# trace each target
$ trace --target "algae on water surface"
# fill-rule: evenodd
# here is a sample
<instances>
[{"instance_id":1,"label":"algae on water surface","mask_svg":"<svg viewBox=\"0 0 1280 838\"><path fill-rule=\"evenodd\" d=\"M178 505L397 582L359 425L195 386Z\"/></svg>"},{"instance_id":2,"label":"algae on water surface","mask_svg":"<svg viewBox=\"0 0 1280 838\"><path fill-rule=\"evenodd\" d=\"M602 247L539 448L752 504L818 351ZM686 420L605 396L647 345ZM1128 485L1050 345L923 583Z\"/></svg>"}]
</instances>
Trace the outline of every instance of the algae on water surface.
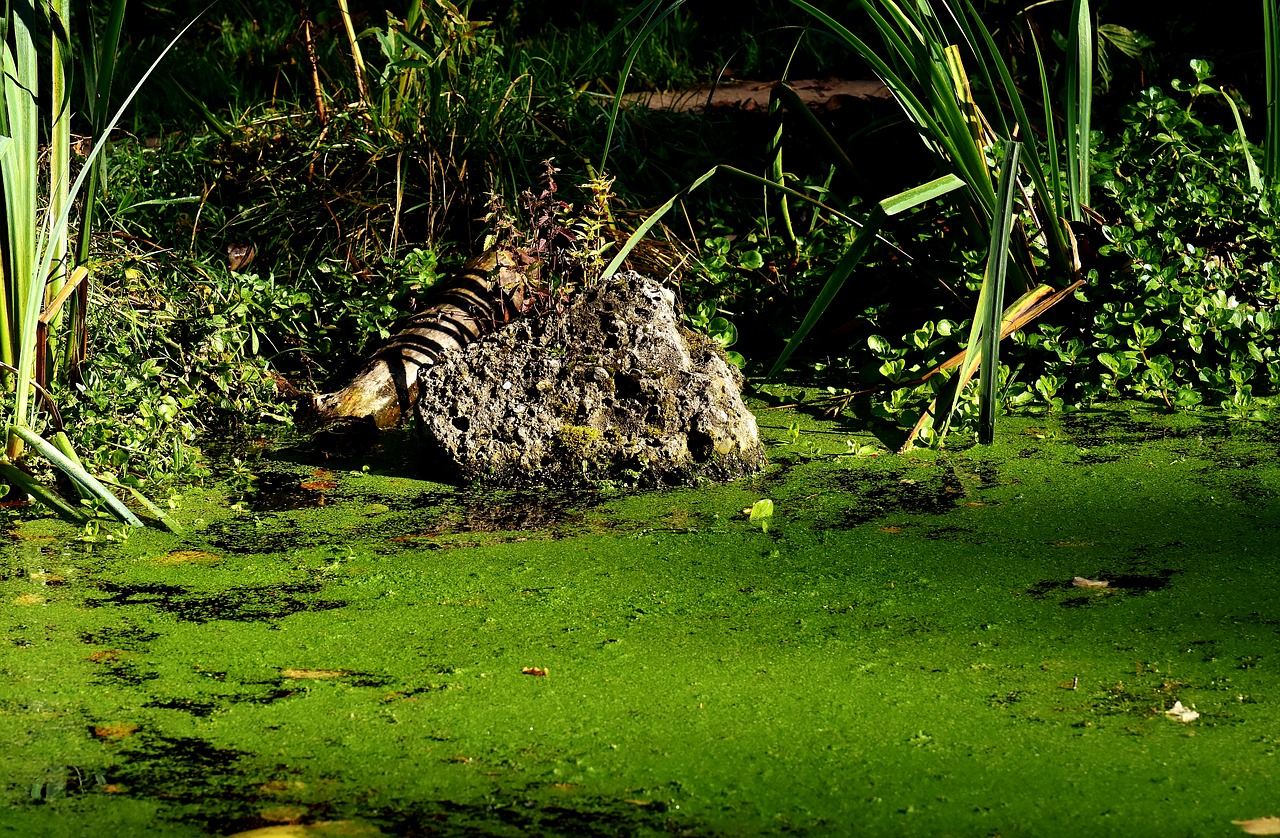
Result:
<instances>
[{"instance_id":1,"label":"algae on water surface","mask_svg":"<svg viewBox=\"0 0 1280 838\"><path fill-rule=\"evenodd\" d=\"M267 491L290 492L288 500L259 497L237 512L215 497L190 511L186 537L140 532L123 545L82 545L51 520L14 525L0 570L4 612L0 713L1 829L11 834L228 834L270 825L327 823L330 834L480 835L805 834L1230 834L1231 820L1280 815L1275 776L1280 724L1276 590L1280 468L1269 431L1202 417L1104 414L1006 422L995 447L897 456L843 456L848 429L798 414L761 413L774 465L754 481L632 496L553 498L453 489L396 475L266 461ZM767 532L744 513L763 497L775 503ZM1188 723L1166 713L1178 702L1201 715Z\"/></svg>"}]
</instances>

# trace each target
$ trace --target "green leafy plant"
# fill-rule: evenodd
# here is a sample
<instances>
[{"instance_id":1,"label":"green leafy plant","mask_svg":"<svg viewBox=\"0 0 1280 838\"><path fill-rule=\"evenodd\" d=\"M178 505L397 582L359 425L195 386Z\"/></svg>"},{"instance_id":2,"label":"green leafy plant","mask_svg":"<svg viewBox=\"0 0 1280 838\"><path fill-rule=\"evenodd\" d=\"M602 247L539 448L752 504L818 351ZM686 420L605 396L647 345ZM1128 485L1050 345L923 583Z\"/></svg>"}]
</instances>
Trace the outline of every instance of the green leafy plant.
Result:
<instances>
[{"instance_id":1,"label":"green leafy plant","mask_svg":"<svg viewBox=\"0 0 1280 838\"><path fill-rule=\"evenodd\" d=\"M3 180L7 238L0 308L0 355L14 399L6 426L6 447L0 462L0 476L72 521L84 521L86 514L34 480L19 464L27 448L36 452L68 477L82 496L101 502L119 521L139 527L143 522L79 462L63 429L55 421L52 442L36 432L41 414L36 396L41 396L51 417L57 415L48 394L46 358L52 349L49 332L67 295L63 289L84 281L88 272L83 266L70 270L67 241L74 200L90 174L124 108L108 121L74 182L68 187L70 151L69 117L69 3L59 3L46 8L28 0L7 6L3 49L4 79L0 87L4 116L0 129L0 176ZM53 40L49 68L52 97L49 114L41 114L39 97L41 61L32 27L46 11ZM38 127L43 117L51 123L51 164L47 207L41 212ZM95 68L95 77L109 88L109 54L102 50ZM126 107L150 74L149 70L124 100ZM123 11L112 8L113 22Z\"/></svg>"}]
</instances>

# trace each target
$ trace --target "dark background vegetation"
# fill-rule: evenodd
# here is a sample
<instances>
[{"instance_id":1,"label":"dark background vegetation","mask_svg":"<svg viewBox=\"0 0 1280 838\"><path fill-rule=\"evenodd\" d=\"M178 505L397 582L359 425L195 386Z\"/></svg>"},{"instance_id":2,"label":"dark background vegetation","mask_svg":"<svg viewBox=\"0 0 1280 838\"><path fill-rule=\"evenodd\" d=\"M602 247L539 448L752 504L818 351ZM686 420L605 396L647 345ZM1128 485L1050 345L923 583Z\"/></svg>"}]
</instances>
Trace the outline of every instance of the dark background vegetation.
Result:
<instances>
[{"instance_id":1,"label":"dark background vegetation","mask_svg":"<svg viewBox=\"0 0 1280 838\"><path fill-rule=\"evenodd\" d=\"M734 79L870 76L860 62L790 3L689 0L641 45L634 26L607 37L632 3L475 2L458 10L478 26L440 42L448 107L418 101L414 114L360 106L337 4L234 0L213 5L160 68L133 107L112 152L113 173L103 199L114 233L100 240L105 305L97 313L97 355L86 391L65 396L90 450L124 467L123 449L180 452L208 432L256 432L290 424L278 377L306 390L335 386L449 268L483 249L498 210L520 223L521 191L540 188L545 159L555 158L560 196L583 208L609 132L610 105L631 48L638 52L627 90L660 90ZM1175 279L1161 297L1131 267L1186 245L1178 225L1206 229L1195 208L1163 219L1161 233L1141 223L1104 247L1091 290L1014 339L1005 404L1061 410L1120 395L1170 405L1234 403L1240 416L1257 414L1276 387L1269 328L1218 342L1219 361L1171 342L1200 298L1225 284L1208 278L1192 292ZM981 255L955 236L952 211L937 206L904 219L885 235L902 250L880 249L836 302L785 378L833 396L880 389L845 406L861 419L909 425L928 392L899 384L956 350L975 298ZM777 211L755 185L719 177L687 200L639 255L639 265L678 284L689 322L735 343L756 375L777 355L848 240L849 228L800 208L801 242L779 238ZM1184 96L1157 117L1142 111L1143 91L1189 77L1189 58L1212 59L1215 84L1240 95L1251 140L1262 139L1264 107L1259 5L1234 1L1183 12L1155 2L1097 3L1096 21L1127 26L1150 40L1137 60L1111 51L1095 99L1097 207L1109 228L1201 196L1169 194L1152 128L1193 104ZM629 107L619 118L607 166L616 236L621 239L650 210L716 163L762 173L771 124L761 112L669 113ZM936 174L893 104L833 108L821 117L860 167L857 183L835 175L826 199L853 211ZM1034 98L1028 38L1039 36L1058 87L1068 3L987 2L979 7ZM1175 157L1193 192L1238 165L1229 112L1218 98L1199 96ZM130 3L117 92L137 77L172 34L205 7L201 2ZM1272 236L1249 227L1249 196L1228 189L1212 198L1219 237L1200 246L1255 254L1236 265L1266 271ZM826 185L830 161L810 135L788 123L784 149L797 184ZM358 2L350 4L373 77L385 64L373 33L406 16L404 5ZM319 120L302 34L303 16L310 20L329 119ZM1229 291L1252 306L1269 305L1258 281L1235 271ZM149 417L124 440L108 415L119 408ZM228 270L227 247L253 246L257 259L239 272ZM1133 323L1148 320L1166 343L1133 347ZM820 5L858 29L857 4L824 2ZM180 456L151 463L154 476L185 473ZM495 115L492 104L515 83L514 104ZM1191 156L1210 161L1202 171L1185 168Z\"/></svg>"}]
</instances>

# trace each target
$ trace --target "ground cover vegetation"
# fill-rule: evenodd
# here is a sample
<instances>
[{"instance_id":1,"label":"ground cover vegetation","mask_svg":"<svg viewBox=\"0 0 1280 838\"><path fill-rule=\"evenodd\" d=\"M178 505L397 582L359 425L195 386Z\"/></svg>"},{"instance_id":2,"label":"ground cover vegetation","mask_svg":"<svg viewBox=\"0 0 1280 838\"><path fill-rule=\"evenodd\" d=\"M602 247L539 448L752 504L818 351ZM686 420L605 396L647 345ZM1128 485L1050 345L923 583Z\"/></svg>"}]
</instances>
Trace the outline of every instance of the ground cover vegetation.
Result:
<instances>
[{"instance_id":1,"label":"ground cover vegetation","mask_svg":"<svg viewBox=\"0 0 1280 838\"><path fill-rule=\"evenodd\" d=\"M1243 52L1234 47L1271 4L1241 4L1229 37L1216 40L1199 23L1135 5L1037 4L762 3L729 16L712 2L559 4L321 3L300 6L244 0L207 10L185 2L71 9L64 39L80 67L98 68L70 95L71 133L99 136L115 106L182 25L197 22L151 75L109 144L63 141L75 172L88 148L101 148L102 174L72 206L99 218L75 264L85 265L89 359L54 363L47 390L87 470L164 495L168 486L205 475L212 439L243 457L246 441L289 429L292 388L317 390L341 377L457 264L496 243L543 263L546 299L592 278L641 227L648 235L629 253L633 266L677 283L690 324L712 333L755 378L770 372L876 427L885 442L941 444L946 419L967 433L991 407L1063 412L1117 397L1138 398L1172 410L1207 405L1245 420L1269 417L1277 391L1275 180L1267 92L1269 36ZM620 94L735 78L866 77L877 72L899 100L811 116L780 91L770 114L650 111ZM986 334L1009 331L981 389L954 386L977 371L976 354L930 374ZM942 176L958 177L965 187L899 211L881 225L882 200ZM992 231L1012 227L1008 301L993 292ZM999 219L1000 164L1011 140L1022 145L1010 212ZM113 98L98 90L102 53L116 56ZM688 187L717 165L757 177L715 176L693 191ZM55 429L48 411L25 407L36 430ZM98 48L120 26L119 50ZM668 214L646 226L674 194Z\"/></svg>"}]
</instances>

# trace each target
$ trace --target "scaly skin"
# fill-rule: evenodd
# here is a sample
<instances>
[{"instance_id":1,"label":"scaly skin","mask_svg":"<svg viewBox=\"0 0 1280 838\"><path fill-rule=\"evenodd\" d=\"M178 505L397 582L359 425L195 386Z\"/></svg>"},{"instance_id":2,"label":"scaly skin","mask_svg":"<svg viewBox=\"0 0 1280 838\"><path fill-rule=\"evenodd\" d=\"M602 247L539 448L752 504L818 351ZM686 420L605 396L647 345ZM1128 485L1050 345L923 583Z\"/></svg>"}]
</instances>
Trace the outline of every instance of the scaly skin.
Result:
<instances>
[{"instance_id":1,"label":"scaly skin","mask_svg":"<svg viewBox=\"0 0 1280 838\"><path fill-rule=\"evenodd\" d=\"M443 353L460 348L509 321L512 315L519 311L523 277L506 254L490 251L467 262L461 274L444 286L426 310L413 316L371 359L347 386L336 392L303 396L299 408L300 419L309 424L321 426L343 421L372 421L379 431L395 427L409 415L417 398L418 370L435 362Z\"/></svg>"}]
</instances>

